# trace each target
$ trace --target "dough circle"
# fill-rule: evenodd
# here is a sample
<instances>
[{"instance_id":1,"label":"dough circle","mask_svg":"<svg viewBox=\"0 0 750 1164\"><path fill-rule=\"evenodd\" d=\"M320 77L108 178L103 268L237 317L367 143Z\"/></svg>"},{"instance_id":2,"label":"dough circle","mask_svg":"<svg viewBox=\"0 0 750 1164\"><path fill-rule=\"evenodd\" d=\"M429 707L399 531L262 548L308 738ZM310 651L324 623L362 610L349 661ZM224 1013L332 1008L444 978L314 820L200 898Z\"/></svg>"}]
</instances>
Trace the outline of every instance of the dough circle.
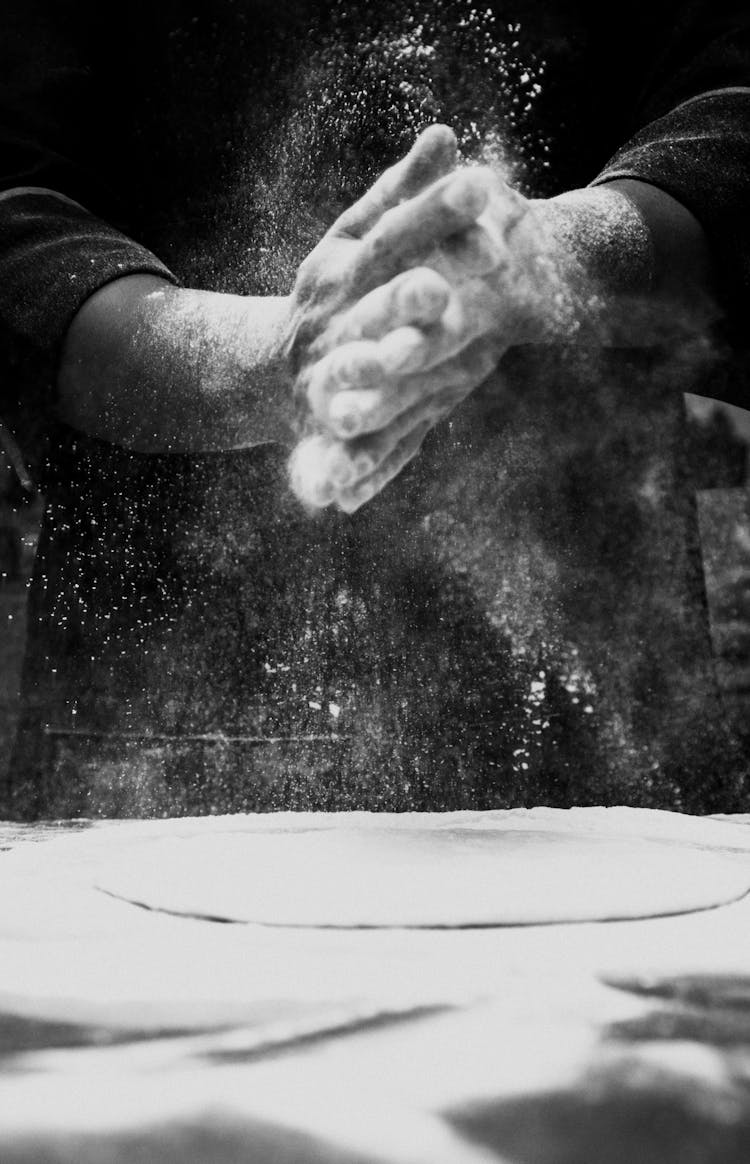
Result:
<instances>
[{"instance_id":1,"label":"dough circle","mask_svg":"<svg viewBox=\"0 0 750 1164\"><path fill-rule=\"evenodd\" d=\"M743 866L689 844L571 829L517 828L507 823L484 827L414 826L248 827L247 831L216 832L204 828L194 835L164 838L129 851L127 863L107 865L97 879L97 889L151 909L210 919L288 927L359 928L459 928L624 920L674 915L716 907L738 900L750 890L750 871Z\"/></svg>"}]
</instances>

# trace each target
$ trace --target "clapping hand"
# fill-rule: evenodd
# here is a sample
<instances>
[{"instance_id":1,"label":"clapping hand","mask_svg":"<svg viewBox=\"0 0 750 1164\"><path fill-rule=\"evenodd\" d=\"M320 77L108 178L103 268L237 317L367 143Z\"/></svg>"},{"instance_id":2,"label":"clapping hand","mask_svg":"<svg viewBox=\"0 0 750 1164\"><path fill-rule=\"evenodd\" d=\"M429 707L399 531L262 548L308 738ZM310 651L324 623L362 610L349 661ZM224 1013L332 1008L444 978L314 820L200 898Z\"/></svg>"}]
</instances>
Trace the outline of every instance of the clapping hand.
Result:
<instances>
[{"instance_id":1,"label":"clapping hand","mask_svg":"<svg viewBox=\"0 0 750 1164\"><path fill-rule=\"evenodd\" d=\"M378 181L363 199L340 218L318 248L326 255L336 246L343 259L341 276L320 294L316 250L301 270L297 293L305 306L302 332L318 329L304 349L296 385L310 430L291 456L292 485L302 500L316 508L333 503L351 513L377 494L415 456L427 432L492 373L505 349L535 334L546 276L544 248L532 205L485 166L455 170L455 142L449 130L434 127L422 134L408 156Z\"/></svg>"}]
</instances>

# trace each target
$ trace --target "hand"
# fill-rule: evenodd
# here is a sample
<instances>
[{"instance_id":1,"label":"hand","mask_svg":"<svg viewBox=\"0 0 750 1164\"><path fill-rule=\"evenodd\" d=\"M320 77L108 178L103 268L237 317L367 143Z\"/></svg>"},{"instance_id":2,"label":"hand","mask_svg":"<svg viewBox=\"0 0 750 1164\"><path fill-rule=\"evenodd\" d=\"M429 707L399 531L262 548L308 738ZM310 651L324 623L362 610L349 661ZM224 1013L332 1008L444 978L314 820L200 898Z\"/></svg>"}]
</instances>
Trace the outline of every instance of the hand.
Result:
<instances>
[{"instance_id":1,"label":"hand","mask_svg":"<svg viewBox=\"0 0 750 1164\"><path fill-rule=\"evenodd\" d=\"M312 372L321 358L345 341L348 329L357 324L348 313L364 300L366 310L388 315L394 308L398 322L390 348L398 365L423 360L424 335L416 331L437 323L448 305L451 290L445 278L432 271L414 287L407 273L424 253L436 255L441 242L459 238L463 230L473 224L487 197L480 185L455 171L456 139L448 128L435 125L422 133L408 155L384 174L358 203L343 214L300 268L293 296L287 353L297 378L296 392L303 430L317 434L293 456L293 484L300 497L314 505L325 505L334 498L326 454L320 461L320 449L336 452L338 442L328 424ZM382 302L380 289L393 281L393 287ZM368 334L369 320L363 319L361 334ZM373 291L374 302L365 299Z\"/></svg>"},{"instance_id":2,"label":"hand","mask_svg":"<svg viewBox=\"0 0 750 1164\"><path fill-rule=\"evenodd\" d=\"M318 431L300 444L292 457L292 478L297 494L314 506L332 503L351 513L381 490L417 453L426 433L489 375L509 346L536 337L545 311L554 311L555 268L533 206L488 169L475 167L444 176L375 221L361 241L360 263L377 261L369 276L380 284L334 316L309 350L320 359L304 368L299 381ZM411 261L411 267L384 282L387 266L379 257ZM450 224L462 220L462 225L449 231ZM445 206L457 214L451 222Z\"/></svg>"},{"instance_id":3,"label":"hand","mask_svg":"<svg viewBox=\"0 0 750 1164\"><path fill-rule=\"evenodd\" d=\"M424 131L404 159L383 173L363 197L340 216L313 251L301 264L292 296L290 336L287 350L297 374L329 348L329 341L319 342L334 317L345 312L368 292L414 264L413 256L467 225L475 216L471 209L442 202L438 193L430 199L429 216L416 225L412 214L401 207L455 169L457 146L455 136L447 126L433 125Z\"/></svg>"}]
</instances>

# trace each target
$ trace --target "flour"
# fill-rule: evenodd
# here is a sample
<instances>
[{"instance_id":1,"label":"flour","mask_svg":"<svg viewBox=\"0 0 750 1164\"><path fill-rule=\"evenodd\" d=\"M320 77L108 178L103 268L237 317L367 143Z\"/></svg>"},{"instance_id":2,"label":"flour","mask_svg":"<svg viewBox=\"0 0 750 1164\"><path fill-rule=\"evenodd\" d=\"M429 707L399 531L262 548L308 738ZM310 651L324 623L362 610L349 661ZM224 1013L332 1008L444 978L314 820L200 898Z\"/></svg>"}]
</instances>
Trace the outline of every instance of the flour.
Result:
<instances>
[{"instance_id":1,"label":"flour","mask_svg":"<svg viewBox=\"0 0 750 1164\"><path fill-rule=\"evenodd\" d=\"M606 921L674 915L712 908L741 898L750 890L748 869L694 847L644 838L625 827L555 814L540 810L538 819L521 813L472 819L469 815L393 818L355 814L341 818L322 814L314 824L310 820L249 818L232 833L217 834L206 828L193 835L147 843L130 850L127 863L107 862L97 874L97 887L113 895L154 910L214 919L287 927L358 928L450 928Z\"/></svg>"}]
</instances>

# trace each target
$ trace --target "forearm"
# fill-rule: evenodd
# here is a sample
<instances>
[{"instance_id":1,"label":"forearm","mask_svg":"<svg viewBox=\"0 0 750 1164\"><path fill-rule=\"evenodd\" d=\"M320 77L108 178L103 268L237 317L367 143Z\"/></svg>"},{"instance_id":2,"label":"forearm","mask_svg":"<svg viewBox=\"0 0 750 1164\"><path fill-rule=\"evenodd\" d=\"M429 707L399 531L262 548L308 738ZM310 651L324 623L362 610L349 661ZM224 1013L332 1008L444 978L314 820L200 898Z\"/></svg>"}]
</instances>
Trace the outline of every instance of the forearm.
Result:
<instances>
[{"instance_id":1,"label":"forearm","mask_svg":"<svg viewBox=\"0 0 750 1164\"><path fill-rule=\"evenodd\" d=\"M59 370L57 404L59 418L72 427L96 437L145 453L225 450L274 441L291 441L291 389L283 350L288 316L287 300L278 298L259 299L179 288L151 275L134 275L108 283L85 302L74 318L64 342Z\"/></svg>"},{"instance_id":2,"label":"forearm","mask_svg":"<svg viewBox=\"0 0 750 1164\"><path fill-rule=\"evenodd\" d=\"M567 293L567 313L560 317L572 337L595 334L606 342L646 342L673 329L678 333L699 331L720 315L712 289L712 262L708 243L700 223L684 206L656 186L629 178L575 191L531 204L539 220L551 254L556 256L557 277ZM650 319L654 325L653 333L648 325Z\"/></svg>"}]
</instances>

